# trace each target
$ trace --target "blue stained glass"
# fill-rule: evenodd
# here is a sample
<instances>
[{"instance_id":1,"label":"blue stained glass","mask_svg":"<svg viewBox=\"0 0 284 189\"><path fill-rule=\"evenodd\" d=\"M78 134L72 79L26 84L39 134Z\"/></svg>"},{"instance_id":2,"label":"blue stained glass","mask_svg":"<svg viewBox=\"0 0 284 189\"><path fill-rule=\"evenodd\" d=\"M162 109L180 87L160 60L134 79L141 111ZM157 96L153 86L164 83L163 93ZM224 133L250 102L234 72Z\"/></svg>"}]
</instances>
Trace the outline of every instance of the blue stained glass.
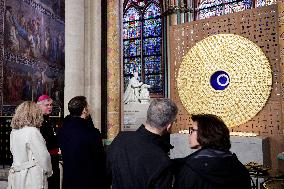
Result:
<instances>
[{"instance_id":1,"label":"blue stained glass","mask_svg":"<svg viewBox=\"0 0 284 189\"><path fill-rule=\"evenodd\" d=\"M141 59L140 57L137 57L133 58L124 58L124 74L129 75L129 74L133 74L134 71L138 71L138 73L141 73Z\"/></svg>"},{"instance_id":2,"label":"blue stained glass","mask_svg":"<svg viewBox=\"0 0 284 189\"><path fill-rule=\"evenodd\" d=\"M146 55L157 55L161 54L161 37L156 37L158 38L152 38L144 39L143 42L143 54Z\"/></svg>"},{"instance_id":3,"label":"blue stained glass","mask_svg":"<svg viewBox=\"0 0 284 189\"><path fill-rule=\"evenodd\" d=\"M257 0L256 3L256 7L259 7L273 4L277 3L277 0Z\"/></svg>"},{"instance_id":4,"label":"blue stained glass","mask_svg":"<svg viewBox=\"0 0 284 189\"><path fill-rule=\"evenodd\" d=\"M241 2L238 2L234 3L225 5L225 14L237 12L252 8L252 4L250 3Z\"/></svg>"},{"instance_id":5,"label":"blue stained glass","mask_svg":"<svg viewBox=\"0 0 284 189\"><path fill-rule=\"evenodd\" d=\"M198 19L203 19L208 18L214 16L219 16L223 14L223 8L221 7L210 7L212 8L204 9L200 10L198 14Z\"/></svg>"},{"instance_id":6,"label":"blue stained glass","mask_svg":"<svg viewBox=\"0 0 284 189\"><path fill-rule=\"evenodd\" d=\"M243 0L243 3L248 4L252 5L251 6L251 8L253 3L252 0Z\"/></svg>"},{"instance_id":7,"label":"blue stained glass","mask_svg":"<svg viewBox=\"0 0 284 189\"><path fill-rule=\"evenodd\" d=\"M154 74L161 73L162 69L161 71L161 56L152 56L144 58L145 68L145 74Z\"/></svg>"},{"instance_id":8,"label":"blue stained glass","mask_svg":"<svg viewBox=\"0 0 284 189\"><path fill-rule=\"evenodd\" d=\"M124 85L126 87L134 71L138 71L141 81L150 85L151 85L150 94L154 94L163 95L164 91L164 84L162 58L162 20L161 15L160 0L129 0L125 8L123 20L123 63Z\"/></svg>"},{"instance_id":9,"label":"blue stained glass","mask_svg":"<svg viewBox=\"0 0 284 189\"><path fill-rule=\"evenodd\" d=\"M154 3L150 4L146 9L146 12L144 14L144 19L147 19L159 17L161 14L160 8L155 4Z\"/></svg>"},{"instance_id":10,"label":"blue stained glass","mask_svg":"<svg viewBox=\"0 0 284 189\"><path fill-rule=\"evenodd\" d=\"M236 3L237 0L224 0L224 3Z\"/></svg>"},{"instance_id":11,"label":"blue stained glass","mask_svg":"<svg viewBox=\"0 0 284 189\"><path fill-rule=\"evenodd\" d=\"M141 15L137 9L133 7L132 7L128 9L124 15L124 19L123 17L124 22L138 20L140 20Z\"/></svg>"},{"instance_id":12,"label":"blue stained glass","mask_svg":"<svg viewBox=\"0 0 284 189\"><path fill-rule=\"evenodd\" d=\"M235 4L239 3L248 4L252 5L252 0L241 0L243 1L237 0L224 0L224 4L233 4L231 3Z\"/></svg>"},{"instance_id":13,"label":"blue stained glass","mask_svg":"<svg viewBox=\"0 0 284 189\"><path fill-rule=\"evenodd\" d=\"M149 88L149 91L153 93L159 93L163 91L163 84L162 75L160 74L158 75L146 75L145 78L145 83L151 86L151 88Z\"/></svg>"},{"instance_id":14,"label":"blue stained glass","mask_svg":"<svg viewBox=\"0 0 284 189\"><path fill-rule=\"evenodd\" d=\"M140 6L144 6L146 4L142 1L136 0L130 0L129 3L134 3Z\"/></svg>"},{"instance_id":15,"label":"blue stained glass","mask_svg":"<svg viewBox=\"0 0 284 189\"><path fill-rule=\"evenodd\" d=\"M144 0L145 4L153 2L156 2L158 4L161 2L158 0Z\"/></svg>"},{"instance_id":16,"label":"blue stained glass","mask_svg":"<svg viewBox=\"0 0 284 189\"><path fill-rule=\"evenodd\" d=\"M256 3L256 7L265 6L266 2L266 0L257 0Z\"/></svg>"},{"instance_id":17,"label":"blue stained glass","mask_svg":"<svg viewBox=\"0 0 284 189\"><path fill-rule=\"evenodd\" d=\"M130 52L129 48L130 44L129 46L130 42L131 41L124 41L123 44L123 55L127 57L129 56L129 50Z\"/></svg>"},{"instance_id":18,"label":"blue stained glass","mask_svg":"<svg viewBox=\"0 0 284 189\"><path fill-rule=\"evenodd\" d=\"M161 22L161 18L157 19L153 19L147 20L144 21L143 30L143 36L146 37L161 36L161 31L162 27Z\"/></svg>"},{"instance_id":19,"label":"blue stained glass","mask_svg":"<svg viewBox=\"0 0 284 189\"><path fill-rule=\"evenodd\" d=\"M137 5L142 8L146 5L151 2L157 2L155 3L160 4L159 0L146 0L142 1L134 0L129 0L126 6L126 8L127 8L133 5L133 4Z\"/></svg>"},{"instance_id":20,"label":"blue stained glass","mask_svg":"<svg viewBox=\"0 0 284 189\"><path fill-rule=\"evenodd\" d=\"M214 9L216 12L216 16L224 15L223 14L223 8L221 7L217 7Z\"/></svg>"},{"instance_id":21,"label":"blue stained glass","mask_svg":"<svg viewBox=\"0 0 284 189\"><path fill-rule=\"evenodd\" d=\"M218 6L222 5L223 1L224 0L201 0L198 4L198 6L199 4L198 9L204 9L214 6Z\"/></svg>"},{"instance_id":22,"label":"blue stained glass","mask_svg":"<svg viewBox=\"0 0 284 189\"><path fill-rule=\"evenodd\" d=\"M129 0L129 2L133 2L138 3L140 1L136 0Z\"/></svg>"},{"instance_id":23,"label":"blue stained glass","mask_svg":"<svg viewBox=\"0 0 284 189\"><path fill-rule=\"evenodd\" d=\"M141 54L141 47L140 40L136 39L138 40L125 40L123 45L123 52L125 57L138 56Z\"/></svg>"},{"instance_id":24,"label":"blue stained glass","mask_svg":"<svg viewBox=\"0 0 284 189\"><path fill-rule=\"evenodd\" d=\"M197 15L197 19L201 19L208 18L213 16L217 16L230 13L236 12L252 8L252 0L245 0L241 1L235 0L222 0L224 1L219 0L215 1L216 0L204 0L199 3Z\"/></svg>"},{"instance_id":25,"label":"blue stained glass","mask_svg":"<svg viewBox=\"0 0 284 189\"><path fill-rule=\"evenodd\" d=\"M141 22L139 21L130 21L132 22L127 22L123 23L123 35L124 39L135 38L139 38L141 34Z\"/></svg>"}]
</instances>

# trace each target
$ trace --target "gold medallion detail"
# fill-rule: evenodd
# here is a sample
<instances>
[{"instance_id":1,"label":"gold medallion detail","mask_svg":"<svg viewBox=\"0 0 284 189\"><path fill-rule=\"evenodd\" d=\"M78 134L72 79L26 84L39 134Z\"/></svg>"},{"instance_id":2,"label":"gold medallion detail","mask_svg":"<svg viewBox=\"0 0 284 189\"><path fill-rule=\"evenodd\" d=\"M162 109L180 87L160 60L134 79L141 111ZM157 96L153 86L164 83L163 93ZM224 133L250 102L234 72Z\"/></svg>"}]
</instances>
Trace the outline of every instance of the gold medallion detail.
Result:
<instances>
[{"instance_id":1,"label":"gold medallion detail","mask_svg":"<svg viewBox=\"0 0 284 189\"><path fill-rule=\"evenodd\" d=\"M189 51L184 57L178 71L177 86L180 99L186 110L191 114L209 113L217 115L221 117L229 127L237 126L246 122L253 118L264 106L270 94L272 86L272 71L268 60L260 47L251 41L238 35L230 34L218 34L206 38L197 43Z\"/></svg>"}]
</instances>

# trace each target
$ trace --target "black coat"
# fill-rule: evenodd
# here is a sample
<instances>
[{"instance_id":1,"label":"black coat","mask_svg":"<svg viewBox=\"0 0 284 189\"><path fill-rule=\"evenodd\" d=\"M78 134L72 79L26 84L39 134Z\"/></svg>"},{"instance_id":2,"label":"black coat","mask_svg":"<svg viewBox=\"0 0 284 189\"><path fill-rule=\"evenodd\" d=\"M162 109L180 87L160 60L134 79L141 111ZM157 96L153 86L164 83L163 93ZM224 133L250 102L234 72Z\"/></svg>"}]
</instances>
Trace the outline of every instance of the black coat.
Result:
<instances>
[{"instance_id":1,"label":"black coat","mask_svg":"<svg viewBox=\"0 0 284 189\"><path fill-rule=\"evenodd\" d=\"M41 127L40 126L40 131L44 139L45 139L47 148L50 153L51 157L52 168L53 172L52 176L48 178L48 188L51 189L60 189L60 178L59 159L58 150L59 148L57 134L57 129L55 125L51 120L49 116L45 115L44 116L44 120Z\"/></svg>"},{"instance_id":2,"label":"black coat","mask_svg":"<svg viewBox=\"0 0 284 189\"><path fill-rule=\"evenodd\" d=\"M107 155L108 170L110 175L112 176L112 189L166 189L171 188L172 179L171 162L167 153L172 146L160 136L147 131L143 125L137 131L133 132L123 132L119 133L110 146Z\"/></svg>"},{"instance_id":3,"label":"black coat","mask_svg":"<svg viewBox=\"0 0 284 189\"><path fill-rule=\"evenodd\" d=\"M241 163L234 154L228 151L222 151L210 149L202 149L195 152L183 159L176 160L182 166L178 167L177 165L177 172L175 175L175 180L174 189L251 189L250 181L250 177L247 170Z\"/></svg>"},{"instance_id":4,"label":"black coat","mask_svg":"<svg viewBox=\"0 0 284 189\"><path fill-rule=\"evenodd\" d=\"M40 131L42 135L46 142L46 144L48 151L56 149L60 148L58 146L58 141L57 137L56 128L54 124L51 121L49 117L49 116L44 115L44 120L41 127L40 126Z\"/></svg>"},{"instance_id":5,"label":"black coat","mask_svg":"<svg viewBox=\"0 0 284 189\"><path fill-rule=\"evenodd\" d=\"M106 177L105 162L105 155L99 130L94 127L88 124L88 121L78 117L67 116L64 120L62 128L59 131L59 144L62 152L63 164L63 189L76 189L80 188L85 189L104 189L107 182L105 181Z\"/></svg>"}]
</instances>

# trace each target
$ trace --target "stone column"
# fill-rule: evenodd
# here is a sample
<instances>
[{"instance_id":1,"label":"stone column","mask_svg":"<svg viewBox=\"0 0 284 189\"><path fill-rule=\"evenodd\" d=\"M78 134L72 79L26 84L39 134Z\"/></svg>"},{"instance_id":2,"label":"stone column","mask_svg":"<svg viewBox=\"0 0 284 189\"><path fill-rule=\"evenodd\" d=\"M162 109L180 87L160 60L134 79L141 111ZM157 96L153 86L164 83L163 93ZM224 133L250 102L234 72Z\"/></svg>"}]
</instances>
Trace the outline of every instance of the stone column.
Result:
<instances>
[{"instance_id":1,"label":"stone column","mask_svg":"<svg viewBox=\"0 0 284 189\"><path fill-rule=\"evenodd\" d=\"M65 78L64 101L64 113L65 115L69 114L67 107L69 100L73 97L79 95L85 95L85 81L84 77L85 73L85 69L84 60L85 60L84 53L84 42L85 38L84 23L85 22L84 15L84 0L69 0L65 2Z\"/></svg>"},{"instance_id":2,"label":"stone column","mask_svg":"<svg viewBox=\"0 0 284 189\"><path fill-rule=\"evenodd\" d=\"M100 129L101 127L101 0L69 0L65 2L65 29L66 42L65 75L64 106L64 112L66 116L68 113L67 104L71 98L78 95L82 95L86 96L91 108L91 113L95 126Z\"/></svg>"},{"instance_id":3,"label":"stone column","mask_svg":"<svg viewBox=\"0 0 284 189\"><path fill-rule=\"evenodd\" d=\"M85 0L85 94L91 107L92 112L91 112L94 124L96 128L101 128L101 0Z\"/></svg>"}]
</instances>

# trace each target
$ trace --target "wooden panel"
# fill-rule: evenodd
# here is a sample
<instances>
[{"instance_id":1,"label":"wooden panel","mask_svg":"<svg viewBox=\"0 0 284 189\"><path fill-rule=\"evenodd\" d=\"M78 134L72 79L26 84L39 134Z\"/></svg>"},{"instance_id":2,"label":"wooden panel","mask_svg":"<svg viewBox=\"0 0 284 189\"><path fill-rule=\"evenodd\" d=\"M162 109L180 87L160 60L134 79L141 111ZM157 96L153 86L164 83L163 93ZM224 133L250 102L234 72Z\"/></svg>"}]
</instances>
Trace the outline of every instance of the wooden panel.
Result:
<instances>
[{"instance_id":1,"label":"wooden panel","mask_svg":"<svg viewBox=\"0 0 284 189\"><path fill-rule=\"evenodd\" d=\"M225 33L236 34L247 38L257 44L263 51L269 60L273 74L273 82L271 94L264 108L251 120L244 124L231 128L230 131L251 132L257 133L262 136L268 136L270 141L270 149L271 165L274 170L280 170L284 171L284 166L277 159L277 154L284 150L283 143L283 116L282 105L284 101L284 95L283 91L284 79L283 75L284 65L284 3L264 7L226 15L193 22L171 27L171 38L170 42L171 48L171 61L170 70L171 80L170 84L171 90L170 96L177 104L180 109L176 123L175 132L186 129L191 125L190 116L183 107L179 98L176 84L177 72L184 56L188 51L192 47L201 40L211 35Z\"/></svg>"},{"instance_id":2,"label":"wooden panel","mask_svg":"<svg viewBox=\"0 0 284 189\"><path fill-rule=\"evenodd\" d=\"M231 128L231 131L252 132L265 136L281 135L283 134L282 119L282 78L280 66L280 56L278 34L278 12L277 5L267 6L268 7L259 8L212 18L197 21L171 27L170 33L171 35L170 42L171 48L171 61L170 70L171 80L170 85L171 91L170 96L177 104L180 109L178 115L176 126L174 130L176 133L180 130L187 129L191 124L189 113L184 109L179 98L176 83L177 74L184 55L199 41L211 35L218 34L236 34L245 37L258 45L263 51L269 60L273 74L273 82L271 95L263 109L251 120L244 124Z\"/></svg>"}]
</instances>

